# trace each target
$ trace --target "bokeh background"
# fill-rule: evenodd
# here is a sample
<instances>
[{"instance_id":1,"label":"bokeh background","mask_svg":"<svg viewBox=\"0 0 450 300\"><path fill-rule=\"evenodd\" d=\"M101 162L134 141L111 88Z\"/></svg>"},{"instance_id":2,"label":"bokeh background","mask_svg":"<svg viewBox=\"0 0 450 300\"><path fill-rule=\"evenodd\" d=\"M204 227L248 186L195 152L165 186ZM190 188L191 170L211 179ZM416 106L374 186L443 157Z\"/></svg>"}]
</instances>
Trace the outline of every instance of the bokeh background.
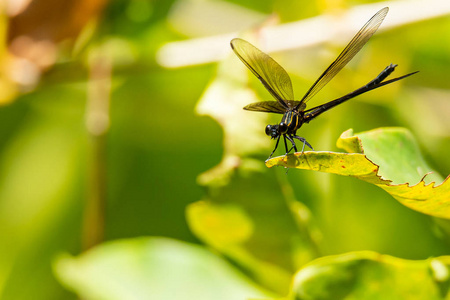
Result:
<instances>
[{"instance_id":1,"label":"bokeh background","mask_svg":"<svg viewBox=\"0 0 450 300\"><path fill-rule=\"evenodd\" d=\"M195 244L208 245L222 253L252 280L282 296L285 289L272 286L250 271L242 256L251 255L281 266L289 275L312 258L358 250L371 250L407 259L420 259L449 254L449 238L437 220L403 207L381 189L356 179L306 171L265 170L264 162L275 143L264 135L264 124L277 122L279 117L240 111L246 103L271 98L259 82L248 73L230 50L230 38L241 36L269 52L291 75L297 98L302 95L364 23L381 7L390 6L391 10L379 31L347 67L318 95L308 103L311 107L344 94L368 82L390 63L399 64L394 74L398 76L419 70L413 77L364 95L334 109L301 129L300 133L318 150L341 151L334 145L340 134L349 128L359 132L379 127L400 126L408 128L416 137L425 158L435 171L446 177L450 172L450 76L450 9L444 1L279 1L113 0L60 1L56 0L14 0L1 2L0 32L2 37L0 87L0 299L76 299L76 294L60 283L54 264L62 253L78 256L94 245L116 240L160 236ZM240 208L257 219L254 224L266 224L258 232L265 237L246 244L246 255L238 255L203 232L195 209L186 215L187 206L202 209L201 204L214 202ZM296 259L285 259L293 236L287 229L295 222L278 212L288 197L312 216L314 225L301 223L300 236L309 241ZM253 226L231 228L218 234L238 233L238 239L246 239ZM284 28L284 39L270 31ZM339 21L350 15L356 18L348 23Z\"/></svg>"}]
</instances>

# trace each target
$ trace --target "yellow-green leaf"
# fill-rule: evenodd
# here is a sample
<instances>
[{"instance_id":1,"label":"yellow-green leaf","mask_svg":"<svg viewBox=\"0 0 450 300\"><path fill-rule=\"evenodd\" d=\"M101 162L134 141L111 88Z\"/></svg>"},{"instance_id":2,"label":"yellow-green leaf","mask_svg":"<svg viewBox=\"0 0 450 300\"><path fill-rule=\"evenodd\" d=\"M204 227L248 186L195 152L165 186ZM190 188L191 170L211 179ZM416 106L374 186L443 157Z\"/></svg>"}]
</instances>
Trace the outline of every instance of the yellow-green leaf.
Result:
<instances>
[{"instance_id":1,"label":"yellow-green leaf","mask_svg":"<svg viewBox=\"0 0 450 300\"><path fill-rule=\"evenodd\" d=\"M307 152L284 156L276 157L265 162L268 167L279 166L284 167L319 171L358 178L381 187L405 206L423 213L438 217L450 219L450 182L446 179L443 183L441 177L428 166L420 153L420 149L411 133L403 128L382 128L353 135L351 130L344 132L337 142L338 147L345 149L348 153L322 152Z\"/></svg>"},{"instance_id":2,"label":"yellow-green leaf","mask_svg":"<svg viewBox=\"0 0 450 300\"><path fill-rule=\"evenodd\" d=\"M446 256L419 261L407 260L398 258L369 251L362 251L320 258L310 263L299 271L294 277L291 295L291 299L319 299L323 300L346 299L425 299L430 300L447 299L450 281L449 276L450 257Z\"/></svg>"}]
</instances>

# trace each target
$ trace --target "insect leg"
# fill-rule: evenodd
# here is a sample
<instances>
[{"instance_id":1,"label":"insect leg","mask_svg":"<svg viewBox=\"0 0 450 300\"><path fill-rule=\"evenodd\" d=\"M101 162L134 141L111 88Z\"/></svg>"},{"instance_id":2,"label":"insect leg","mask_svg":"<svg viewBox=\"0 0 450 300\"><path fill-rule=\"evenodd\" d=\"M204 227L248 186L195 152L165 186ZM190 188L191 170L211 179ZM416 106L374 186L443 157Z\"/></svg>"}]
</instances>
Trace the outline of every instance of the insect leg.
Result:
<instances>
[{"instance_id":1,"label":"insect leg","mask_svg":"<svg viewBox=\"0 0 450 300\"><path fill-rule=\"evenodd\" d=\"M304 150L305 145L306 145L311 149L314 151L313 147L307 142L305 138L297 136L295 136L292 138L300 140L303 144L302 151L303 154Z\"/></svg>"},{"instance_id":2,"label":"insect leg","mask_svg":"<svg viewBox=\"0 0 450 300\"><path fill-rule=\"evenodd\" d=\"M281 136L279 136L276 143L275 147L271 154L270 153L269 160L271 158L273 154L276 150L278 146L279 142Z\"/></svg>"},{"instance_id":3,"label":"insect leg","mask_svg":"<svg viewBox=\"0 0 450 300\"><path fill-rule=\"evenodd\" d=\"M286 134L283 134L285 146L286 153L284 154L286 155L291 151L289 150L288 150L286 138Z\"/></svg>"},{"instance_id":4,"label":"insect leg","mask_svg":"<svg viewBox=\"0 0 450 300\"><path fill-rule=\"evenodd\" d=\"M293 149L296 151L294 152L298 152L296 145L292 137L288 135L286 135L287 139L291 142L293 146L286 154L288 153Z\"/></svg>"}]
</instances>

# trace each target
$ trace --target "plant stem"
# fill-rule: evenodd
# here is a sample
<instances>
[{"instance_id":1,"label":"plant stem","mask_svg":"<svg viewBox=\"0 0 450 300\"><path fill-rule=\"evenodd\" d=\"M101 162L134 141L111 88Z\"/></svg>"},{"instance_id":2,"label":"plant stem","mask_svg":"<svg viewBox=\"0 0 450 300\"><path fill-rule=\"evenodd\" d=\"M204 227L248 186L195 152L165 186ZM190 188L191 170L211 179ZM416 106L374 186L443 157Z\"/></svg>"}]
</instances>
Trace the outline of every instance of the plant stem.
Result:
<instances>
[{"instance_id":1,"label":"plant stem","mask_svg":"<svg viewBox=\"0 0 450 300\"><path fill-rule=\"evenodd\" d=\"M86 117L86 126L91 142L90 161L88 171L88 193L86 200L84 215L83 234L82 240L83 250L86 250L102 242L104 235L104 231L106 200L106 140L110 122L109 111L109 106L111 79L111 62L107 55L102 54L101 47L93 51L89 61L89 86Z\"/></svg>"}]
</instances>

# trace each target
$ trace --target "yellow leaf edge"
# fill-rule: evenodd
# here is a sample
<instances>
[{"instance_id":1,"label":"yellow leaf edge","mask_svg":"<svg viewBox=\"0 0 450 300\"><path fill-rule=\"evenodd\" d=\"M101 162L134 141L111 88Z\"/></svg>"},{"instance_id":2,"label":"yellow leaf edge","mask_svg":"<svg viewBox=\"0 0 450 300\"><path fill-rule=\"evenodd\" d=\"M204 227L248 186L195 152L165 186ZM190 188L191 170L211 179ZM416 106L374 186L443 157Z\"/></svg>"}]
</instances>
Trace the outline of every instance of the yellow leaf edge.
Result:
<instances>
[{"instance_id":1,"label":"yellow leaf edge","mask_svg":"<svg viewBox=\"0 0 450 300\"><path fill-rule=\"evenodd\" d=\"M392 181L379 175L379 166L364 155L362 143L358 136L353 136L353 130L350 129L342 133L337 143L338 148L339 147L351 153L345 153L325 151L314 151L300 152L283 156L279 156L266 160L265 164L269 168L276 166L299 169L319 171L338 175L355 177L378 186L386 191L397 200L404 205L419 212L433 216L443 218L450 219L450 174L440 185L433 182L426 184L423 179L428 175L426 173L418 184L411 185L408 183L392 184Z\"/></svg>"}]
</instances>

